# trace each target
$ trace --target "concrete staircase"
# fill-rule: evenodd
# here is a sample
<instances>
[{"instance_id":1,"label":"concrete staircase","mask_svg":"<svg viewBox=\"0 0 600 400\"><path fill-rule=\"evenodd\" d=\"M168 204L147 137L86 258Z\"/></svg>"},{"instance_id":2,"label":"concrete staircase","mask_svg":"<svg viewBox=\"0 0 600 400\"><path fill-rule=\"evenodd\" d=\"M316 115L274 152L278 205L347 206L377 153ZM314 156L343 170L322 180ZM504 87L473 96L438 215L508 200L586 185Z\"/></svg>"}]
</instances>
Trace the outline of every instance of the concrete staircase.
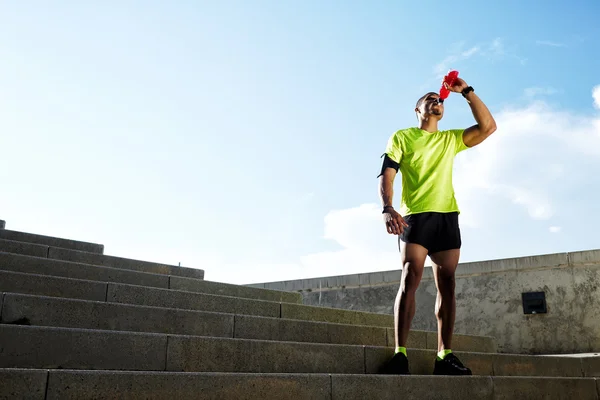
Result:
<instances>
[{"instance_id":1,"label":"concrete staircase","mask_svg":"<svg viewBox=\"0 0 600 400\"><path fill-rule=\"evenodd\" d=\"M496 353L495 339L488 337L455 335L453 346L456 354L473 370L474 377L432 377L437 339L435 332L411 331L408 351L412 376L387 376L376 373L393 352L393 317L389 315L305 306L300 294L206 281L202 270L106 256L102 245L5 230L0 224L0 399L393 399L599 399L600 357L531 356Z\"/></svg>"}]
</instances>

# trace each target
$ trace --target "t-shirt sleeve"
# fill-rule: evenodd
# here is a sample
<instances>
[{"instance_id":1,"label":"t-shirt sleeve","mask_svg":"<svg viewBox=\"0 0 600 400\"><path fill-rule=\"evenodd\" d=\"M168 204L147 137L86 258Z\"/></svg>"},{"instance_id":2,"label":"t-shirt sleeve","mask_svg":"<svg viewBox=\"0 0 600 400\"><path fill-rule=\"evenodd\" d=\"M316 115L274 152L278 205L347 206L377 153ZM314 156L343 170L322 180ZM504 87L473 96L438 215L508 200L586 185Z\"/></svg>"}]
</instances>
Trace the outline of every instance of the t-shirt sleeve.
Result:
<instances>
[{"instance_id":1,"label":"t-shirt sleeve","mask_svg":"<svg viewBox=\"0 0 600 400\"><path fill-rule=\"evenodd\" d=\"M450 131L453 136L455 145L455 154L457 154L464 150L468 149L469 147L464 143L463 136L465 129L455 129Z\"/></svg>"},{"instance_id":2,"label":"t-shirt sleeve","mask_svg":"<svg viewBox=\"0 0 600 400\"><path fill-rule=\"evenodd\" d=\"M389 158L399 164L402 158L402 149L400 139L400 130L391 135L389 139L385 150L385 154L387 154Z\"/></svg>"}]
</instances>

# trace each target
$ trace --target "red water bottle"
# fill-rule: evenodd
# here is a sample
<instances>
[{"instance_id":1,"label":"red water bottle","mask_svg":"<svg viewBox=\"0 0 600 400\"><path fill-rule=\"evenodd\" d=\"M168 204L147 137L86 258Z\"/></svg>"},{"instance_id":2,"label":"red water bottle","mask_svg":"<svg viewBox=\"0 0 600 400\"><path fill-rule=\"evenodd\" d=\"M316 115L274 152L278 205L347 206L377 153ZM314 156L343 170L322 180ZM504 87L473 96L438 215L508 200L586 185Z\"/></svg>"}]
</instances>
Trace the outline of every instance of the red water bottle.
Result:
<instances>
[{"instance_id":1,"label":"red water bottle","mask_svg":"<svg viewBox=\"0 0 600 400\"><path fill-rule=\"evenodd\" d=\"M450 92L449 90L444 87L444 82L448 84L449 86L453 86L458 76L459 72L455 70L452 70L448 72L448 74L444 77L443 82L440 90L440 94L439 96L440 102L442 102L449 96Z\"/></svg>"}]
</instances>

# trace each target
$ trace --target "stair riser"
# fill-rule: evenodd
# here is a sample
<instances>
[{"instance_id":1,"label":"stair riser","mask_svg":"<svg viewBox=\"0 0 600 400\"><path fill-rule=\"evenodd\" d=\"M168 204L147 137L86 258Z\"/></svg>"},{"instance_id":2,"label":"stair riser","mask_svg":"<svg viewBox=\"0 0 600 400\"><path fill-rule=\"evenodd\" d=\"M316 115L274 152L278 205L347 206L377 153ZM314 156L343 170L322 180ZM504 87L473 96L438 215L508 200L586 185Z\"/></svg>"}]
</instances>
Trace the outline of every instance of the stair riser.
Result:
<instances>
[{"instance_id":1,"label":"stair riser","mask_svg":"<svg viewBox=\"0 0 600 400\"><path fill-rule=\"evenodd\" d=\"M273 374L171 373L55 370L16 370L10 371L0 370L0 398L43 399L47 388L47 400L80 400L106 398L128 400L161 400L186 399L221 400L225 399L248 400L262 399L275 400L354 400L374 399L383 400L413 400L430 399L437 400L472 399L485 400L544 399L548 400L561 399L597 400L600 390L598 381L592 379L473 377L448 377L341 375Z\"/></svg>"},{"instance_id":2,"label":"stair riser","mask_svg":"<svg viewBox=\"0 0 600 400\"><path fill-rule=\"evenodd\" d=\"M288 302L298 304L302 304L302 296L298 293L292 293L266 289L249 288L237 285L206 281L176 276L164 275L169 271L163 270L159 273L140 272L129 269L124 269L71 262L4 252L0 248L0 272L8 271L85 280L133 284L141 286L190 291L197 293L201 293L277 302Z\"/></svg>"},{"instance_id":3,"label":"stair riser","mask_svg":"<svg viewBox=\"0 0 600 400\"><path fill-rule=\"evenodd\" d=\"M93 253L103 254L104 250L104 245L59 238L34 234L23 232L1 229L0 230L0 239L10 240L35 244L69 249Z\"/></svg>"},{"instance_id":4,"label":"stair riser","mask_svg":"<svg viewBox=\"0 0 600 400\"><path fill-rule=\"evenodd\" d=\"M0 271L0 292L7 292L58 297L96 301L106 301L107 284L102 282L87 281L33 274L24 274L16 272L4 271Z\"/></svg>"},{"instance_id":5,"label":"stair riser","mask_svg":"<svg viewBox=\"0 0 600 400\"><path fill-rule=\"evenodd\" d=\"M210 338L184 336L112 332L14 326L0 326L0 342L5 350L0 353L0 368L33 368L116 369L195 372L307 373L326 373L375 374L391 355L394 349L366 346L335 345ZM560 357L513 356L455 352L476 375L567 376L583 376L581 360L572 362ZM415 375L428 375L432 373L435 351L412 349L409 353L411 372ZM518 368L509 368L509 364L518 365Z\"/></svg>"},{"instance_id":6,"label":"stair riser","mask_svg":"<svg viewBox=\"0 0 600 400\"><path fill-rule=\"evenodd\" d=\"M0 315L2 323L10 323L20 320L26 320L32 326L61 327L141 332L220 337L320 343L361 344L384 346L387 340L385 328L340 325L249 316L218 313L213 313L109 303L91 302L5 293ZM424 336L417 333L413 336Z\"/></svg>"},{"instance_id":7,"label":"stair riser","mask_svg":"<svg viewBox=\"0 0 600 400\"><path fill-rule=\"evenodd\" d=\"M151 262L104 255L58 248L50 247L48 255L49 259L61 260L87 264L145 272L157 274L169 275L200 279L204 279L204 271L200 269L189 268Z\"/></svg>"},{"instance_id":8,"label":"stair riser","mask_svg":"<svg viewBox=\"0 0 600 400\"><path fill-rule=\"evenodd\" d=\"M278 318L281 312L279 303L257 302L250 301L249 305L242 299L223 298L195 293L178 292L127 285L105 283L39 275L0 271L0 292L20 293L33 295L52 296L84 300L105 301L110 288L109 302L117 302L121 304L147 305L157 307L167 307L188 310L238 314L236 329L236 337L241 337L270 340L307 341L330 343L385 345L387 335L387 346L394 347L394 329L359 325L355 325L350 328L342 326L335 327L328 323L313 323L299 319L311 315L302 311L302 307L296 308L299 312L295 314L287 308L286 315L298 320L295 323L251 318L243 315L251 313ZM486 352L495 350L495 344L492 338L476 340L469 336L455 335L453 347L457 350L463 350ZM72 325L73 318L51 317L57 313L48 312L41 315L31 304L29 318L37 324L51 326L85 327L76 322ZM424 331L410 331L407 347L437 349L437 339L435 335ZM122 321L118 323L114 319L109 322L116 327L124 327L134 322L132 315L132 321ZM186 328L176 332L168 330L162 333L203 334ZM145 325L142 320L139 331L146 331ZM331 315L339 315L339 310L331 310ZM106 326L108 323L94 322L98 326ZM320 313L326 313L328 309L322 309ZM188 325L177 324L176 326L187 327ZM345 313L354 314L350 310ZM87 313L88 316L96 314Z\"/></svg>"},{"instance_id":9,"label":"stair riser","mask_svg":"<svg viewBox=\"0 0 600 400\"><path fill-rule=\"evenodd\" d=\"M0 270L44 275L77 279L107 282L115 282L132 284L150 287L168 288L169 284L169 277L165 275L152 274L134 271L88 265L47 259L0 252Z\"/></svg>"}]
</instances>

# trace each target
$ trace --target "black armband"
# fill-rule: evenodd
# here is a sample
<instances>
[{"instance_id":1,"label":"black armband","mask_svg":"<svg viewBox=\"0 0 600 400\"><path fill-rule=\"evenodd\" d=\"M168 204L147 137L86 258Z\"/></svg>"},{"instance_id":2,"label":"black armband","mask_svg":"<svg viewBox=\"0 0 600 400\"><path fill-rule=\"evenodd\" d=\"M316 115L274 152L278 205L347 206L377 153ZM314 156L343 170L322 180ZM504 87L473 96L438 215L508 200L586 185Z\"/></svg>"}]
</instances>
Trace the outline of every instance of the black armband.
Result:
<instances>
[{"instance_id":1,"label":"black armband","mask_svg":"<svg viewBox=\"0 0 600 400\"><path fill-rule=\"evenodd\" d=\"M385 153L382 155L383 159L382 165L380 173L377 177L378 178L383 174L386 168L394 168L397 173L399 168L399 163L398 163L393 160Z\"/></svg>"}]
</instances>

